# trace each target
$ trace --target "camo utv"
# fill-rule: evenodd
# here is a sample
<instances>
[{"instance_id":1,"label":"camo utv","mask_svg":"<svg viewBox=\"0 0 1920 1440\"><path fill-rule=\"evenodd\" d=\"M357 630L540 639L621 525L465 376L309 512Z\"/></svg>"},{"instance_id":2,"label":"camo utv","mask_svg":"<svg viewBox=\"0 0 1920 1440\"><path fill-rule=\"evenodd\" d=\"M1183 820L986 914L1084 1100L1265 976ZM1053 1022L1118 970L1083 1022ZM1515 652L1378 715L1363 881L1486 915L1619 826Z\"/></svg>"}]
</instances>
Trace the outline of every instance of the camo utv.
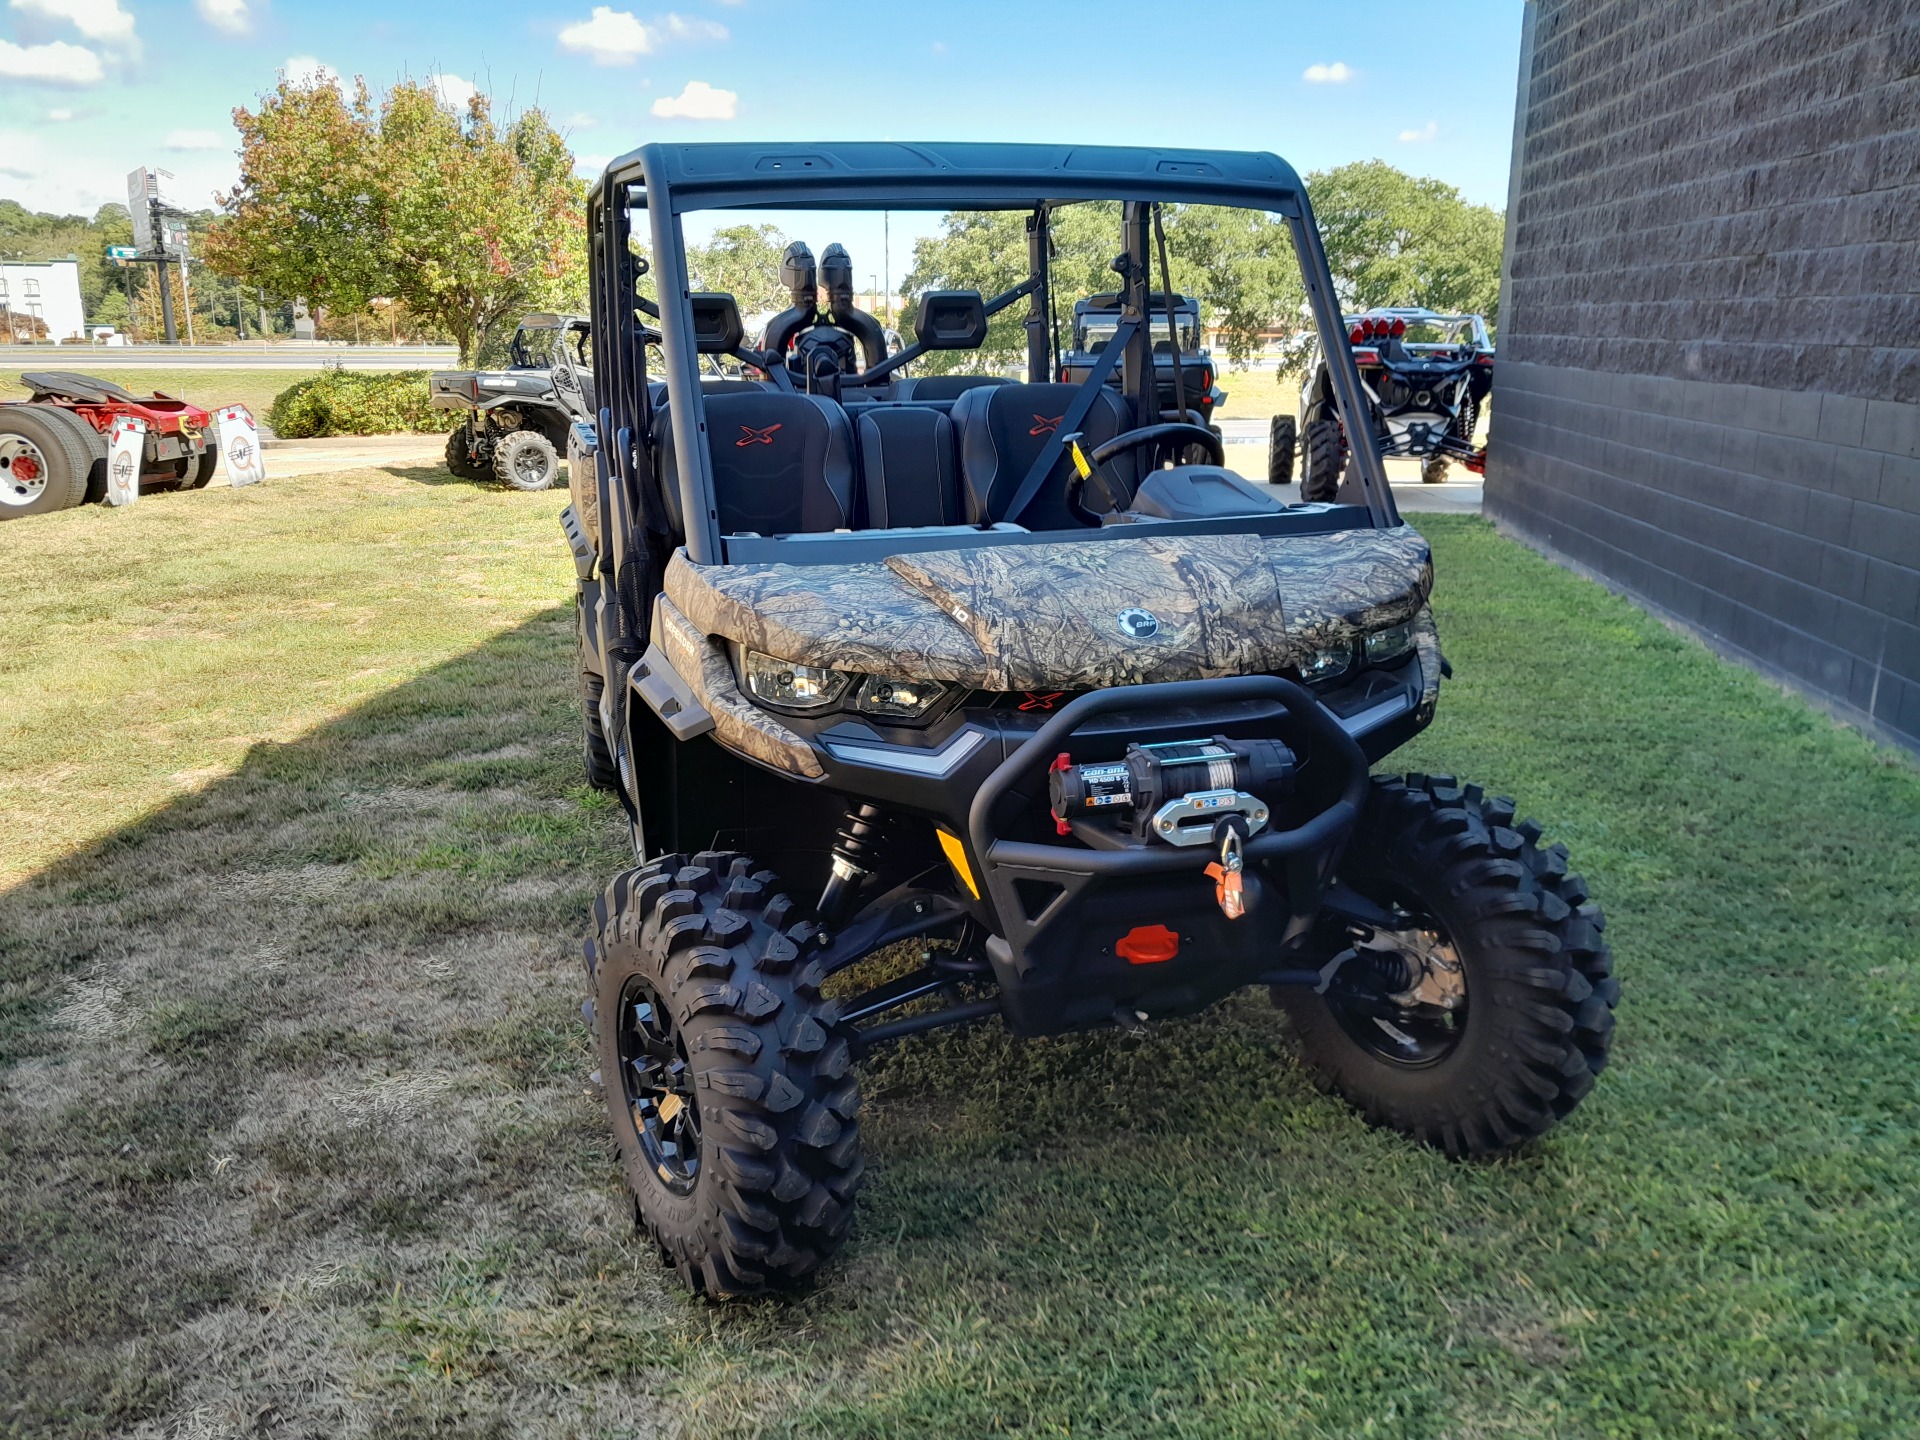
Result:
<instances>
[{"instance_id":1,"label":"camo utv","mask_svg":"<svg viewBox=\"0 0 1920 1440\"><path fill-rule=\"evenodd\" d=\"M862 1171L857 1064L874 1047L952 1024L995 1020L1029 1037L1190 1015L1247 986L1266 987L1292 1023L1305 1064L1367 1119L1463 1158L1507 1150L1547 1131L1586 1096L1606 1062L1618 989L1589 889L1514 805L1446 775L1369 776L1370 767L1432 722L1446 666L1433 619L1429 546L1398 517L1376 449L1356 446L1352 503L1281 503L1228 468L1220 438L1188 419L1164 420L1153 352L1170 283L1161 221L1182 205L1241 205L1297 255L1341 415L1368 414L1303 185L1274 155L1044 145L744 144L645 146L608 167L589 203L596 421L573 428L566 530L577 567L590 774L619 794L639 859L598 900L584 954L600 1086L639 1220L687 1286L714 1296L793 1287L847 1237ZM734 296L691 288L682 224L689 212L1016 211L1025 221L1027 276L998 295L953 288L914 296L912 344L875 351L836 312L813 314L803 340L746 336ZM1059 380L1049 227L1066 206L1116 200L1117 331L1072 384ZM1028 379L900 376L917 355L984 345L991 315L1025 301ZM731 357L759 381L701 382L707 356Z\"/></svg>"}]
</instances>

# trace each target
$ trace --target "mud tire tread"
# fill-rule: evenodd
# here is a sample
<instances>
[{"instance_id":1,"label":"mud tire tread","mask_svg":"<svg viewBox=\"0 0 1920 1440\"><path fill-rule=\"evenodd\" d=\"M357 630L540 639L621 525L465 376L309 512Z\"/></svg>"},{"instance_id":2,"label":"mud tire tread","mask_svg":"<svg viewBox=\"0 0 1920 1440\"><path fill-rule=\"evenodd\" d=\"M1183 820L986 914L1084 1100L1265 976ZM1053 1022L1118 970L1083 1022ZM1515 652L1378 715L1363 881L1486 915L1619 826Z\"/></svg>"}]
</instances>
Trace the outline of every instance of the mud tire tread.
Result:
<instances>
[{"instance_id":1,"label":"mud tire tread","mask_svg":"<svg viewBox=\"0 0 1920 1440\"><path fill-rule=\"evenodd\" d=\"M1469 1027L1457 1050L1429 1068L1411 1071L1375 1058L1352 1040L1321 996L1297 988L1275 989L1274 998L1287 1012L1317 1088L1348 1100L1370 1124L1399 1131L1458 1158L1485 1156L1524 1144L1554 1127L1589 1093L1608 1062L1620 989L1603 935L1605 919L1580 876L1568 873L1564 846L1540 846L1541 827L1530 821L1514 826L1514 802L1462 786L1451 776L1410 775L1374 778L1367 808L1351 843L1341 876L1367 894L1394 888L1414 890L1447 924L1468 968Z\"/></svg>"},{"instance_id":2,"label":"mud tire tread","mask_svg":"<svg viewBox=\"0 0 1920 1440\"><path fill-rule=\"evenodd\" d=\"M812 926L790 920L793 909L771 873L730 851L664 856L617 876L595 907L596 932L587 945L599 1061L622 1165L639 1224L689 1290L718 1299L800 1288L845 1239L861 1174L858 1081L848 1073L846 1044L833 1034L838 1011L819 996L817 966L793 963L812 947ZM611 1033L621 991L635 973L657 987L685 1041L701 1106L702 1165L692 1194L674 1197L644 1164L617 1080L618 1053Z\"/></svg>"},{"instance_id":3,"label":"mud tire tread","mask_svg":"<svg viewBox=\"0 0 1920 1440\"><path fill-rule=\"evenodd\" d=\"M1301 498L1304 503L1334 502L1348 459L1348 448L1344 431L1338 419L1328 417L1311 421L1305 429L1301 481Z\"/></svg>"}]
</instances>

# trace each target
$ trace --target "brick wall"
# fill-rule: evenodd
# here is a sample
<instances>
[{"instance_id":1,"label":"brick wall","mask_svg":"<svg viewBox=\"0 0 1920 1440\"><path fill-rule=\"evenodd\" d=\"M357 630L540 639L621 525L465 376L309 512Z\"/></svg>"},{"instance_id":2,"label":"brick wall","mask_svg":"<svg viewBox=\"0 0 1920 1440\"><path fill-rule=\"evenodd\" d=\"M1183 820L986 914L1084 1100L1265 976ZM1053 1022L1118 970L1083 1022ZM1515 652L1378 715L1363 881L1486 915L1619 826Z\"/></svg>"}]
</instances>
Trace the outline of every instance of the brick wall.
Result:
<instances>
[{"instance_id":1,"label":"brick wall","mask_svg":"<svg viewBox=\"0 0 1920 1440\"><path fill-rule=\"evenodd\" d=\"M1856 721L1920 748L1920 0L1529 0L1486 504L1495 520L1690 626L1717 646L1800 686Z\"/></svg>"}]
</instances>

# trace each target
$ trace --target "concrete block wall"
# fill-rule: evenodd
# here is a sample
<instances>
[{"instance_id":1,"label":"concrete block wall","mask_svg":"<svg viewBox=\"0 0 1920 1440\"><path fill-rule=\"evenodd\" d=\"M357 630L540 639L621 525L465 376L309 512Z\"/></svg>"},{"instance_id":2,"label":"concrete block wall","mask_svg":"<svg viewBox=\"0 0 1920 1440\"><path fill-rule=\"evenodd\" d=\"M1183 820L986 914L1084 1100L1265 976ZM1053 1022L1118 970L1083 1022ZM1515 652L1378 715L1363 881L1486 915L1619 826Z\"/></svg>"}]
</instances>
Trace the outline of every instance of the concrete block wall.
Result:
<instances>
[{"instance_id":1,"label":"concrete block wall","mask_svg":"<svg viewBox=\"0 0 1920 1440\"><path fill-rule=\"evenodd\" d=\"M1770 674L1799 686L1863 726L1920 749L1920 0L1529 0L1485 507L1502 526L1598 575Z\"/></svg>"}]
</instances>

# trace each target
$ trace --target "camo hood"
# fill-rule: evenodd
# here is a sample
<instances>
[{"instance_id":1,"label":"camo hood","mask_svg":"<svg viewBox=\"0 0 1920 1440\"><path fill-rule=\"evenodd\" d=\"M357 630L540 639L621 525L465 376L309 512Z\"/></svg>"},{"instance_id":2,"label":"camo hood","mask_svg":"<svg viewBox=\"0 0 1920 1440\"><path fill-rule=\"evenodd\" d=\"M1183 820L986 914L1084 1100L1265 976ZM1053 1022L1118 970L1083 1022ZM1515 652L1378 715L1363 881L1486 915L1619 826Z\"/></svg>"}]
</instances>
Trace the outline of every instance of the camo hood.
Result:
<instances>
[{"instance_id":1,"label":"camo hood","mask_svg":"<svg viewBox=\"0 0 1920 1440\"><path fill-rule=\"evenodd\" d=\"M988 544L956 550L904 553L864 564L699 566L677 552L666 571L666 596L698 630L792 662L907 678L935 679L986 690L1077 689L1277 671L1318 649L1347 644L1362 632L1413 618L1423 609L1432 584L1431 551L1417 531L1405 527L1299 536L1146 536L1025 546Z\"/></svg>"}]
</instances>

